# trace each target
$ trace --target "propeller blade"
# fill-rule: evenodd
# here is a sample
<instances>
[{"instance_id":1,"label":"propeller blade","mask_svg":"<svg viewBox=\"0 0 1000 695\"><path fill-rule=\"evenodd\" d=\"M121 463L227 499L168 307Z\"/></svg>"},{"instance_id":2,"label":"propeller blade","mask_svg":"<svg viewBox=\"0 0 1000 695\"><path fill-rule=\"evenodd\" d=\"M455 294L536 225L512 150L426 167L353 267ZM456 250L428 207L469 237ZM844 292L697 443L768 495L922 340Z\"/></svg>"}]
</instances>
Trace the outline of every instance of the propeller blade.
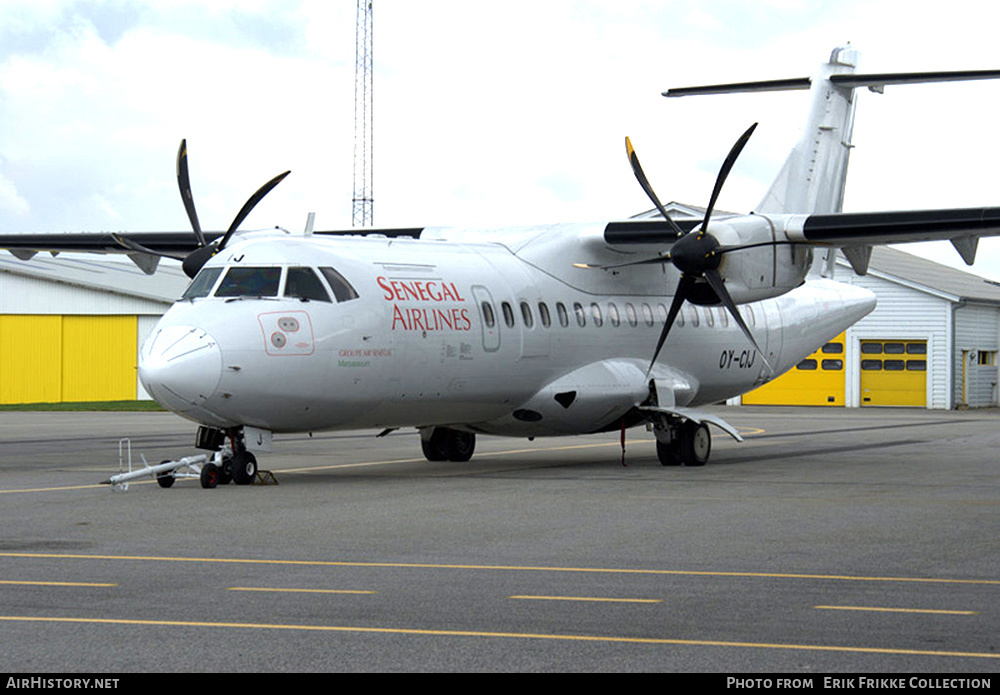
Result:
<instances>
[{"instance_id":1,"label":"propeller blade","mask_svg":"<svg viewBox=\"0 0 1000 695\"><path fill-rule=\"evenodd\" d=\"M733 317L749 341L763 360L769 371L773 373L773 369L769 363L764 353L760 348L741 315L736 305L728 291L722 278L718 271L714 269L704 271L703 275L713 290L729 312Z\"/></svg>"},{"instance_id":2,"label":"propeller blade","mask_svg":"<svg viewBox=\"0 0 1000 695\"><path fill-rule=\"evenodd\" d=\"M726 179L745 145L751 136L758 124L754 123L751 127L747 129L734 145L727 156L719 172L699 234L703 235L707 229L710 216Z\"/></svg>"},{"instance_id":3,"label":"propeller blade","mask_svg":"<svg viewBox=\"0 0 1000 695\"><path fill-rule=\"evenodd\" d=\"M637 179L644 191L654 204L656 208L668 223L679 238L685 234L676 223L672 220L659 200L643 171L629 137L626 137L626 148L630 164Z\"/></svg>"},{"instance_id":4,"label":"propeller blade","mask_svg":"<svg viewBox=\"0 0 1000 695\"><path fill-rule=\"evenodd\" d=\"M176 169L178 183L183 203L198 242L199 246L206 246L206 240L200 226L196 212L190 185L187 161L186 139L182 139L178 152Z\"/></svg>"},{"instance_id":5,"label":"propeller blade","mask_svg":"<svg viewBox=\"0 0 1000 695\"><path fill-rule=\"evenodd\" d=\"M679 282L668 313L667 319L662 330L648 370L647 371L647 377L655 363L668 335L671 328L694 282L689 276L683 275Z\"/></svg>"},{"instance_id":6,"label":"propeller blade","mask_svg":"<svg viewBox=\"0 0 1000 695\"><path fill-rule=\"evenodd\" d=\"M218 244L217 250L221 250L225 247L232 235L253 209L260 201L264 197L288 175L291 171L287 171L275 177L265 184L253 195L249 198L235 218L227 231Z\"/></svg>"}]
</instances>

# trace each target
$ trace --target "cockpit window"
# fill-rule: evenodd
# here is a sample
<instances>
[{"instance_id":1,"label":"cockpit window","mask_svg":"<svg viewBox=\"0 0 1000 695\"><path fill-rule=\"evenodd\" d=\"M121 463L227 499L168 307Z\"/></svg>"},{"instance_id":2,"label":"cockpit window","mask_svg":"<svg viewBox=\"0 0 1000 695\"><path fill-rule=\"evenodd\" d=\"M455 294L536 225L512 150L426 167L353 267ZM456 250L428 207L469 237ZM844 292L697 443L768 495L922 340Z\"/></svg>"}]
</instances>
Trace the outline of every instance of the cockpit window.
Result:
<instances>
[{"instance_id":1,"label":"cockpit window","mask_svg":"<svg viewBox=\"0 0 1000 695\"><path fill-rule=\"evenodd\" d=\"M331 302L329 295L316 273L311 268L303 267L291 267L288 271L285 287L285 297L327 302Z\"/></svg>"},{"instance_id":2,"label":"cockpit window","mask_svg":"<svg viewBox=\"0 0 1000 695\"><path fill-rule=\"evenodd\" d=\"M215 294L216 297L277 297L281 269L276 267L232 267L227 272Z\"/></svg>"},{"instance_id":3,"label":"cockpit window","mask_svg":"<svg viewBox=\"0 0 1000 695\"><path fill-rule=\"evenodd\" d=\"M203 268L196 276L182 296L183 300L205 297L209 295L211 290L222 271L221 267L211 267L209 268Z\"/></svg>"},{"instance_id":4,"label":"cockpit window","mask_svg":"<svg viewBox=\"0 0 1000 695\"><path fill-rule=\"evenodd\" d=\"M355 289L341 274L331 267L320 267L319 269L331 287L338 302L344 302L356 299L360 296Z\"/></svg>"}]
</instances>

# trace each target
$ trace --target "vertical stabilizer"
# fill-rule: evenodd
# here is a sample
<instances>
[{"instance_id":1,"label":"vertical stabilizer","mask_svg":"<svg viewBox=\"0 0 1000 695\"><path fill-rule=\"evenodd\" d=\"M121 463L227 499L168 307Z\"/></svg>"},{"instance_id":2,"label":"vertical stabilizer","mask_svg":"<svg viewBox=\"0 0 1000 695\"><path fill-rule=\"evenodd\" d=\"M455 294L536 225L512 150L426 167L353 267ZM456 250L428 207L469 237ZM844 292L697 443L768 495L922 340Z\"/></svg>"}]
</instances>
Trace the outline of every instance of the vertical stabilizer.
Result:
<instances>
[{"instance_id":1,"label":"vertical stabilizer","mask_svg":"<svg viewBox=\"0 0 1000 695\"><path fill-rule=\"evenodd\" d=\"M801 137L785 161L779 173L755 211L759 213L829 213L842 211L856 102L853 87L838 86L831 81L831 75L854 73L859 53L848 46L833 50L829 63L822 65L819 75L812 79L810 88L812 95L809 117Z\"/></svg>"},{"instance_id":2,"label":"vertical stabilizer","mask_svg":"<svg viewBox=\"0 0 1000 695\"><path fill-rule=\"evenodd\" d=\"M1000 78L1000 70L979 70L901 73L856 74L859 53L849 45L833 49L830 59L814 78L798 78L677 88L662 93L668 97L749 92L810 89L812 93L809 117L801 137L789 155L755 212L761 214L828 214L842 211L855 114L857 88L864 87L881 94L887 85L896 85ZM853 247L844 253L858 274L865 274L871 248ZM954 244L967 262L971 263L976 249L974 237ZM827 253L825 274L832 273L834 254Z\"/></svg>"}]
</instances>

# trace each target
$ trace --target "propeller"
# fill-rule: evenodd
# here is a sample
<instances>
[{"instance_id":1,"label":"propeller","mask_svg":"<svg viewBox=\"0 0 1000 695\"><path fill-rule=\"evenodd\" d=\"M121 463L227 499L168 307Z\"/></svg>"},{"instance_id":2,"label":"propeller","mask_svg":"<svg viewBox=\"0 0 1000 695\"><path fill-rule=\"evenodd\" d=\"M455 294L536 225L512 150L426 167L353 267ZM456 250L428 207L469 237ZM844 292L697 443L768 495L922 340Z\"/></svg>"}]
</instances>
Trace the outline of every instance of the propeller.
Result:
<instances>
[{"instance_id":1,"label":"propeller","mask_svg":"<svg viewBox=\"0 0 1000 695\"><path fill-rule=\"evenodd\" d=\"M770 370L770 364L741 315L725 284L724 280L718 269L724 253L745 248L750 246L723 246L708 230L711 215L725 182L737 159L757 126L755 122L734 144L719 171L702 223L693 231L685 233L670 218L645 176L630 140L626 137L626 147L632 170L643 189L677 235L677 240L668 253L655 258L620 265L615 267L671 262L682 273L650 364L650 371L663 346L673 324L685 301L692 301L694 297L704 297L706 293L705 283L716 300L721 303L732 316L748 340L760 355Z\"/></svg>"},{"instance_id":2,"label":"propeller","mask_svg":"<svg viewBox=\"0 0 1000 695\"><path fill-rule=\"evenodd\" d=\"M177 154L177 178L181 197L199 246L182 260L182 268L189 277L193 278L209 259L224 248L240 225L259 202L291 172L287 171L273 178L256 191L246 202L220 240L208 243L200 227L191 190L188 169L186 140L182 140Z\"/></svg>"}]
</instances>

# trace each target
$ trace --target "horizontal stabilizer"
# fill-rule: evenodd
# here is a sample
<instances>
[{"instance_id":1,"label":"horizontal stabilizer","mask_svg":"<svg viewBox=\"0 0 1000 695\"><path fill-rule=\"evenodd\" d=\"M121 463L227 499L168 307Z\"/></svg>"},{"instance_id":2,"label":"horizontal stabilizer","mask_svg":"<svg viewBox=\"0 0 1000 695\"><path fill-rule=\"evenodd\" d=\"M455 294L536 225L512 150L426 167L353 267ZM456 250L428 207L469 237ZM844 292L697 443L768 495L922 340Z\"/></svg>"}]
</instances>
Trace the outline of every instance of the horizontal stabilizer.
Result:
<instances>
[{"instance_id":1,"label":"horizontal stabilizer","mask_svg":"<svg viewBox=\"0 0 1000 695\"><path fill-rule=\"evenodd\" d=\"M747 82L677 88L670 89L662 94L667 97L674 97L749 92L772 91L807 90L811 85L811 79L807 77Z\"/></svg>"},{"instance_id":2,"label":"horizontal stabilizer","mask_svg":"<svg viewBox=\"0 0 1000 695\"><path fill-rule=\"evenodd\" d=\"M968 70L903 73L883 73L861 74L846 73L829 75L828 79L836 86L847 88L867 87L875 91L881 91L882 86L891 85L975 80L1000 78L1000 70ZM674 97L752 92L802 90L810 89L813 81L807 77L793 78L675 88L670 89L662 93L664 97Z\"/></svg>"},{"instance_id":3,"label":"horizontal stabilizer","mask_svg":"<svg viewBox=\"0 0 1000 695\"><path fill-rule=\"evenodd\" d=\"M837 86L853 88L864 86L877 91L881 91L876 89L888 85L910 84L988 79L994 79L1000 77L1000 70L971 70L967 71L947 71L904 73L843 74L830 75L830 81Z\"/></svg>"}]
</instances>

